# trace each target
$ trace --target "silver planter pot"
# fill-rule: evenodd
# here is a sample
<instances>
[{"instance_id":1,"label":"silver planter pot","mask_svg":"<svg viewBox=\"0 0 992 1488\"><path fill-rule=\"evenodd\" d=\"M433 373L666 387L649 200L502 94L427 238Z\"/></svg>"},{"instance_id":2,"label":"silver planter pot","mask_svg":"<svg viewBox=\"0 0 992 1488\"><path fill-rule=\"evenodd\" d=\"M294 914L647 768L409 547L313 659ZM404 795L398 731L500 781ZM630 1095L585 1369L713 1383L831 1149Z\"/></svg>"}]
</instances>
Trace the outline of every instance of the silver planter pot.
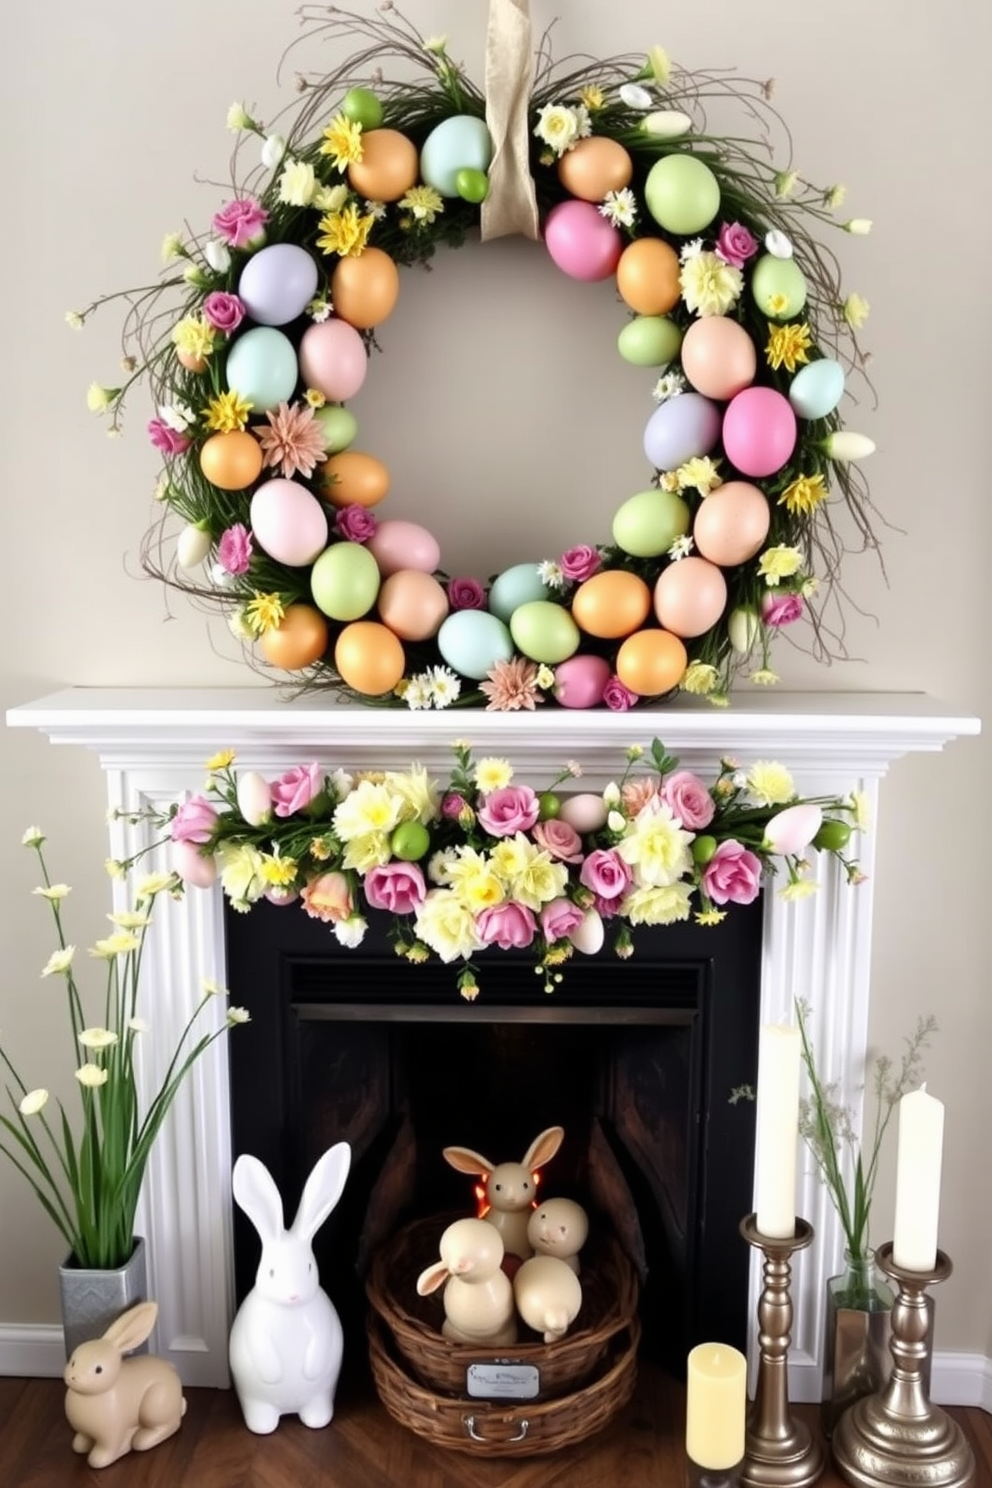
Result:
<instances>
[{"instance_id":1,"label":"silver planter pot","mask_svg":"<svg viewBox=\"0 0 992 1488\"><path fill-rule=\"evenodd\" d=\"M129 1260L121 1267L114 1269L86 1269L73 1264L71 1256L59 1267L60 1292L66 1356L67 1360L79 1344L101 1336L115 1319L132 1306L147 1299L146 1250L144 1238L137 1237ZM133 1352L148 1352L147 1343Z\"/></svg>"}]
</instances>

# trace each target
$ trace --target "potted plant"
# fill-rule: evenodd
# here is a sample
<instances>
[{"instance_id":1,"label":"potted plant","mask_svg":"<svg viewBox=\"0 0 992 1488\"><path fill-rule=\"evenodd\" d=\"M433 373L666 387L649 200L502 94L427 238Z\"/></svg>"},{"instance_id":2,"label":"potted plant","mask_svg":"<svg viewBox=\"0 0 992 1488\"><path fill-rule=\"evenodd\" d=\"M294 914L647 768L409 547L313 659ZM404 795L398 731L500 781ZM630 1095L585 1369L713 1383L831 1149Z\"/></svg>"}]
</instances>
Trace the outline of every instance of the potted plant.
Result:
<instances>
[{"instance_id":1,"label":"potted plant","mask_svg":"<svg viewBox=\"0 0 992 1488\"><path fill-rule=\"evenodd\" d=\"M870 1129L859 1137L852 1110L837 1099L837 1081L826 1081L818 1070L808 1027L809 1005L797 999L796 1008L808 1092L800 1097L799 1129L839 1218L845 1241L844 1271L827 1281L823 1425L829 1436L843 1410L863 1395L880 1388L890 1370L888 1314L893 1303L892 1291L876 1271L870 1236L871 1209L883 1142L893 1113L903 1095L922 1080L922 1055L938 1025L933 1015L919 1018L912 1034L905 1038L903 1054L897 1066L889 1056L880 1055L874 1062L871 1078L874 1113Z\"/></svg>"},{"instance_id":2,"label":"potted plant","mask_svg":"<svg viewBox=\"0 0 992 1488\"><path fill-rule=\"evenodd\" d=\"M159 897L179 890L175 873L135 874L135 861L107 864L113 875L126 880L132 893L129 908L111 914L112 932L89 947L89 956L104 963L107 978L98 1022L92 1021L76 980L77 948L66 939L62 904L71 891L67 884L52 881L45 859L43 831L30 826L21 842L36 852L43 882L32 891L47 901L54 920L57 945L40 975L63 980L72 1061L81 1107L74 1122L60 1099L53 1117L47 1088L27 1085L1 1042L0 1057L14 1084L6 1084L12 1114L0 1116L0 1149L28 1182L69 1249L60 1273L67 1353L87 1337L98 1336L113 1318L144 1293L144 1244L135 1233L135 1212L150 1151L176 1094L190 1068L229 1027L247 1021L245 1010L230 1006L221 1024L205 1011L224 990L208 980L168 1062L155 1095L143 1111L139 1104L135 1067L137 1041L153 1036L152 1025L139 1015L140 972L143 947ZM83 1298L83 1316L76 1316L73 1298Z\"/></svg>"}]
</instances>

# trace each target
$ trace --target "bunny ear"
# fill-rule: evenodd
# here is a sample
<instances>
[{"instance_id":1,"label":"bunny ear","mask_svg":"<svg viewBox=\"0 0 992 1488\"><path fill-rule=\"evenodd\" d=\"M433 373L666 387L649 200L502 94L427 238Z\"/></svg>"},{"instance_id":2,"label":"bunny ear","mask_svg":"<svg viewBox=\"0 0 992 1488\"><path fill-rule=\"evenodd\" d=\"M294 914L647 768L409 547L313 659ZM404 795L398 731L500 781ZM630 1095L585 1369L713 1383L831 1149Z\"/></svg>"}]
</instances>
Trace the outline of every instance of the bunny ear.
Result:
<instances>
[{"instance_id":1,"label":"bunny ear","mask_svg":"<svg viewBox=\"0 0 992 1488\"><path fill-rule=\"evenodd\" d=\"M564 1129L560 1126L553 1126L540 1133L533 1141L523 1158L523 1165L530 1170L542 1167L556 1154L564 1138Z\"/></svg>"},{"instance_id":2,"label":"bunny ear","mask_svg":"<svg viewBox=\"0 0 992 1488\"><path fill-rule=\"evenodd\" d=\"M443 1155L445 1159L452 1167L461 1172L486 1177L492 1172L495 1166L486 1158L471 1149L454 1146L443 1148Z\"/></svg>"},{"instance_id":3,"label":"bunny ear","mask_svg":"<svg viewBox=\"0 0 992 1488\"><path fill-rule=\"evenodd\" d=\"M298 1210L291 1227L291 1234L309 1241L320 1227L338 1203L350 1169L351 1149L348 1143L342 1141L326 1151L316 1164L306 1182Z\"/></svg>"},{"instance_id":4,"label":"bunny ear","mask_svg":"<svg viewBox=\"0 0 992 1488\"><path fill-rule=\"evenodd\" d=\"M253 1223L263 1242L272 1241L280 1237L283 1231L283 1207L280 1195L270 1174L260 1160L248 1154L242 1154L237 1160L233 1170L232 1185L235 1200Z\"/></svg>"},{"instance_id":5,"label":"bunny ear","mask_svg":"<svg viewBox=\"0 0 992 1488\"><path fill-rule=\"evenodd\" d=\"M439 1261L424 1270L417 1279L416 1288L419 1295L425 1296L437 1290L448 1278L450 1274L448 1269L443 1261Z\"/></svg>"},{"instance_id":6,"label":"bunny ear","mask_svg":"<svg viewBox=\"0 0 992 1488\"><path fill-rule=\"evenodd\" d=\"M158 1304L152 1300L134 1306L117 1318L103 1334L103 1338L122 1354L136 1348L148 1338L154 1328L158 1313Z\"/></svg>"}]
</instances>

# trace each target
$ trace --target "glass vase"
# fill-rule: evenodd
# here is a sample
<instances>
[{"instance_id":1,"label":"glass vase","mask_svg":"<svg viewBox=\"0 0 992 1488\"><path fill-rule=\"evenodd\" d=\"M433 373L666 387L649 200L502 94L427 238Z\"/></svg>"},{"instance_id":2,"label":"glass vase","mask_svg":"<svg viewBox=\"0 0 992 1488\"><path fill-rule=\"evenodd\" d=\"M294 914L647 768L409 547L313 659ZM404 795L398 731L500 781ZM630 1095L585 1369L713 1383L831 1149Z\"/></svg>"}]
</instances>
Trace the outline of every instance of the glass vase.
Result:
<instances>
[{"instance_id":1,"label":"glass vase","mask_svg":"<svg viewBox=\"0 0 992 1488\"><path fill-rule=\"evenodd\" d=\"M830 1436L844 1411L859 1399L880 1389L887 1381L892 1368L890 1317L894 1294L887 1280L875 1265L874 1251L870 1250L859 1257L845 1251L845 1270L826 1282L826 1307L822 1419L824 1434Z\"/></svg>"}]
</instances>

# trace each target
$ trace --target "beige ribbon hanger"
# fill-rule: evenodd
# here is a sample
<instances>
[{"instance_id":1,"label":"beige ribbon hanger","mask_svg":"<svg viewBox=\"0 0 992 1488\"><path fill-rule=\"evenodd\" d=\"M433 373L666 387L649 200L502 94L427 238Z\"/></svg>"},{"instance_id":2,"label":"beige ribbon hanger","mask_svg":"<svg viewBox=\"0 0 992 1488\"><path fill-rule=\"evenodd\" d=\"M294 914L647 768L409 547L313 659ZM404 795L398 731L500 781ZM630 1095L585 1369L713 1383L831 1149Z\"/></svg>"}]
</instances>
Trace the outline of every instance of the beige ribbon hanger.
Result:
<instances>
[{"instance_id":1,"label":"beige ribbon hanger","mask_svg":"<svg viewBox=\"0 0 992 1488\"><path fill-rule=\"evenodd\" d=\"M535 188L529 169L529 129L528 112L534 68L529 7L529 0L490 0L485 65L486 122L494 143L494 155L489 171L489 191L481 212L482 240L517 234L537 240L540 236Z\"/></svg>"}]
</instances>

